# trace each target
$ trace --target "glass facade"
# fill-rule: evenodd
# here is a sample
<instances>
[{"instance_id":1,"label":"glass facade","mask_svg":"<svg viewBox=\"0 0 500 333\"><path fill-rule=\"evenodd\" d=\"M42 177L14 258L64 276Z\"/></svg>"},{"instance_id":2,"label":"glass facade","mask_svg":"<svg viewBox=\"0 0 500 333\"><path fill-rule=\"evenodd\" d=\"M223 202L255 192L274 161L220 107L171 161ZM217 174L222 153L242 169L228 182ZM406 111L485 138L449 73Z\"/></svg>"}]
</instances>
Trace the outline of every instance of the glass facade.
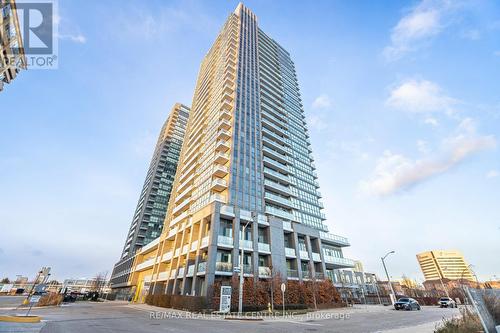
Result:
<instances>
[{"instance_id":1,"label":"glass facade","mask_svg":"<svg viewBox=\"0 0 500 333\"><path fill-rule=\"evenodd\" d=\"M122 258L133 255L139 248L149 243L158 237L161 233L174 180L188 118L189 112L189 108L181 104L176 104L163 126L156 145L155 149L141 193L122 254Z\"/></svg>"}]
</instances>

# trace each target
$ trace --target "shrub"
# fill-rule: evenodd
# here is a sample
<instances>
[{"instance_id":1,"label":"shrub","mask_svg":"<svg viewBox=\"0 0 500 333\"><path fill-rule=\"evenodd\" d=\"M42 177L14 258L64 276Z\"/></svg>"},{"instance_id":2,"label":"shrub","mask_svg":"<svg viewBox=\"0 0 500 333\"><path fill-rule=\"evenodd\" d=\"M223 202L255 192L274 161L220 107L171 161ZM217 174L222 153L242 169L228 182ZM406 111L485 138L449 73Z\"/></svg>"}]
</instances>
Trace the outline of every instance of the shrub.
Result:
<instances>
[{"instance_id":1,"label":"shrub","mask_svg":"<svg viewBox=\"0 0 500 333\"><path fill-rule=\"evenodd\" d=\"M460 311L462 316L449 319L443 319L442 323L437 326L434 333L461 333L482 332L482 326L478 316L474 313L467 309L464 309Z\"/></svg>"},{"instance_id":2,"label":"shrub","mask_svg":"<svg viewBox=\"0 0 500 333\"><path fill-rule=\"evenodd\" d=\"M48 306L59 305L62 303L64 296L60 294L54 293L49 293L49 294L42 296L39 301L37 305L40 306Z\"/></svg>"},{"instance_id":3,"label":"shrub","mask_svg":"<svg viewBox=\"0 0 500 333\"><path fill-rule=\"evenodd\" d=\"M500 325L500 297L492 295L485 295L484 297L484 301L488 310L489 314L490 313L494 320L496 325Z\"/></svg>"}]
</instances>

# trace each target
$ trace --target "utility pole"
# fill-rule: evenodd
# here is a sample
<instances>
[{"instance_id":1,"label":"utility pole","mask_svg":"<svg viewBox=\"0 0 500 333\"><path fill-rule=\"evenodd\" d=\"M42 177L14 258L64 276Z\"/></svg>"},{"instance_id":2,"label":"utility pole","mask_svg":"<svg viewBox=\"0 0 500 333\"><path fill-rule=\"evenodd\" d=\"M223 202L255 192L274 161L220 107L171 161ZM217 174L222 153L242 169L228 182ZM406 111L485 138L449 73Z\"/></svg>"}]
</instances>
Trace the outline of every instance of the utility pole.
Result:
<instances>
[{"instance_id":1,"label":"utility pole","mask_svg":"<svg viewBox=\"0 0 500 333\"><path fill-rule=\"evenodd\" d=\"M395 251L389 251L385 256L381 257L381 260L387 277L388 281L393 297L391 300L392 305L394 305L394 301L396 300L396 295L393 288L392 283L389 276L385 263L385 258L389 255L395 253Z\"/></svg>"}]
</instances>

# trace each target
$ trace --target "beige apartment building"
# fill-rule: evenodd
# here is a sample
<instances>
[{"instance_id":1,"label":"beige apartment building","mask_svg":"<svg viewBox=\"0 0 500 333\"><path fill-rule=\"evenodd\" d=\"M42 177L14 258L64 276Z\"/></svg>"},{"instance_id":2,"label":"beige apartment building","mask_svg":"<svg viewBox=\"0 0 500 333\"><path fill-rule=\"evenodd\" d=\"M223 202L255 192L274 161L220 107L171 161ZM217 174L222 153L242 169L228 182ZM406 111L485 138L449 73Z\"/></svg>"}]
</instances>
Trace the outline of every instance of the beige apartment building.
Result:
<instances>
[{"instance_id":1,"label":"beige apartment building","mask_svg":"<svg viewBox=\"0 0 500 333\"><path fill-rule=\"evenodd\" d=\"M459 251L453 250L434 250L417 254L417 259L424 275L426 281L429 281L443 279L456 280L463 279L473 281L473 276L471 271L463 256Z\"/></svg>"},{"instance_id":2,"label":"beige apartment building","mask_svg":"<svg viewBox=\"0 0 500 333\"><path fill-rule=\"evenodd\" d=\"M288 51L259 28L257 16L240 3L229 16L201 64L178 166L161 236L137 251L128 284L135 287L135 299L141 302L146 294L174 294L208 296L215 281L227 282L240 274L253 279L268 279L278 274L285 280L334 279L334 270L354 267L354 261L343 256L342 248L350 245L347 238L330 233L326 225L316 172L295 67Z\"/></svg>"},{"instance_id":3,"label":"beige apartment building","mask_svg":"<svg viewBox=\"0 0 500 333\"><path fill-rule=\"evenodd\" d=\"M14 80L21 69L26 69L26 61L17 13L16 4L14 0L2 0L0 3L0 81L0 91L2 91L4 83L9 83Z\"/></svg>"}]
</instances>

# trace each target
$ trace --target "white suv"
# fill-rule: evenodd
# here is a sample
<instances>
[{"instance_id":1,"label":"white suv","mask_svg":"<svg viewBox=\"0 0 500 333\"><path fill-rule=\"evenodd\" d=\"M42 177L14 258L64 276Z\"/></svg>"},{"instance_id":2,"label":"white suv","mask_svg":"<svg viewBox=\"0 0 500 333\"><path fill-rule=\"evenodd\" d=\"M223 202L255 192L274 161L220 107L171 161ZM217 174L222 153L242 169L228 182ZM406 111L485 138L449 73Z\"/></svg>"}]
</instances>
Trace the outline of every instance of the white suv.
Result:
<instances>
[{"instance_id":1,"label":"white suv","mask_svg":"<svg viewBox=\"0 0 500 333\"><path fill-rule=\"evenodd\" d=\"M441 297L439 301L439 305L441 308L446 307L452 308L456 308L457 306L456 302L452 299L448 297Z\"/></svg>"}]
</instances>

